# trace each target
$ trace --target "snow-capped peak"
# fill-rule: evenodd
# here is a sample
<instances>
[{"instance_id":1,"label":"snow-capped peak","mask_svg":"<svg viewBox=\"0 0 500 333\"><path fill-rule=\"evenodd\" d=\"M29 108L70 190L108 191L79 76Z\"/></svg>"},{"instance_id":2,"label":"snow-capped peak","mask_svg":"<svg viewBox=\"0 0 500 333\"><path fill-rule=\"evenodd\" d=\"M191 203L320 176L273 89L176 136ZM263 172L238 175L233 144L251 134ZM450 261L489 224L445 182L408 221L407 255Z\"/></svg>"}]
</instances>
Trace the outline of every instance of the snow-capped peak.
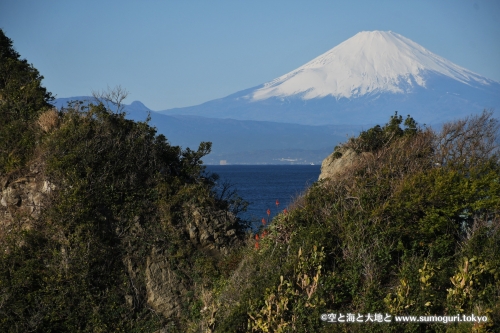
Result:
<instances>
[{"instance_id":1,"label":"snow-capped peak","mask_svg":"<svg viewBox=\"0 0 500 333\"><path fill-rule=\"evenodd\" d=\"M283 97L297 95L304 99L320 98L330 95L338 99L343 97L350 98L378 92L404 93L416 85L426 87L425 74L431 72L441 74L467 84L474 82L485 84L489 84L488 80L481 76L463 68L433 53L416 43L394 32L373 31L371 32L361 32L311 61L293 71L265 84L250 96L252 100L261 100L273 97Z\"/></svg>"}]
</instances>

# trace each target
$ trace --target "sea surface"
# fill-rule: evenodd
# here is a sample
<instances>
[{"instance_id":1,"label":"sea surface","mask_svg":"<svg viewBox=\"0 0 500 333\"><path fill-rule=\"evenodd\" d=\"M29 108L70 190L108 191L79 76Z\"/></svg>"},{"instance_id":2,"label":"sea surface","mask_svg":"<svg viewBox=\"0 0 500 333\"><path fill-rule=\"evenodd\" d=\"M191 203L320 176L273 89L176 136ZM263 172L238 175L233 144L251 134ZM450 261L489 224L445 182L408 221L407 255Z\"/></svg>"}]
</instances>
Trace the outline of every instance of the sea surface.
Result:
<instances>
[{"instance_id":1,"label":"sea surface","mask_svg":"<svg viewBox=\"0 0 500 333\"><path fill-rule=\"evenodd\" d=\"M245 220L250 221L253 228L259 227L262 218L267 218L266 210L270 209L271 213L270 218L282 211L298 196L304 193L306 189L314 183L318 179L320 172L320 165L207 165L206 171L216 173L220 176L218 183L226 181L232 184L233 188L237 190L239 196L250 203L246 212L241 213L240 217ZM276 200L279 200L279 207L276 206Z\"/></svg>"}]
</instances>

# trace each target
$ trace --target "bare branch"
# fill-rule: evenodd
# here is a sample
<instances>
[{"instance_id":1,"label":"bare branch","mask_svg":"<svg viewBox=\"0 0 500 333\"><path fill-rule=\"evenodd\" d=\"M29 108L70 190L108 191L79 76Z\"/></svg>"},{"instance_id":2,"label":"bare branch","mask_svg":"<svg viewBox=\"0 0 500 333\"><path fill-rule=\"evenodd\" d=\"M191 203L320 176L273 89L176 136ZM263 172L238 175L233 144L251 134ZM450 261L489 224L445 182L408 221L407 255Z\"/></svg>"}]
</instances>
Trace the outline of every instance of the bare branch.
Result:
<instances>
[{"instance_id":1,"label":"bare branch","mask_svg":"<svg viewBox=\"0 0 500 333\"><path fill-rule=\"evenodd\" d=\"M492 117L492 112L484 110L482 114L466 118L463 120L447 123L443 126L442 131L435 138L435 152L436 162L442 165L453 163L472 165L478 161L488 159L499 153L498 135L499 133L499 124L498 120Z\"/></svg>"},{"instance_id":2,"label":"bare branch","mask_svg":"<svg viewBox=\"0 0 500 333\"><path fill-rule=\"evenodd\" d=\"M97 102L103 104L107 109L117 113L122 113L124 108L123 102L127 97L129 93L127 90L118 85L117 87L111 88L108 86L106 90L100 90L96 91L92 90L92 95Z\"/></svg>"}]
</instances>

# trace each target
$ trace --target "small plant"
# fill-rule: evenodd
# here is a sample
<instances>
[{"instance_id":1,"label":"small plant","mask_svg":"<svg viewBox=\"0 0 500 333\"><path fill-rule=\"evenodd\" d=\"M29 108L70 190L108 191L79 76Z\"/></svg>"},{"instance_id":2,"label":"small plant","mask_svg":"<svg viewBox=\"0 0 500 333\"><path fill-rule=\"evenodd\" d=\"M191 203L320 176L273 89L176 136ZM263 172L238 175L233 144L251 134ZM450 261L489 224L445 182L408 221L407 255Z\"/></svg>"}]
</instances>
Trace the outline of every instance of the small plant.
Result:
<instances>
[{"instance_id":1,"label":"small plant","mask_svg":"<svg viewBox=\"0 0 500 333\"><path fill-rule=\"evenodd\" d=\"M258 308L255 304L251 304L252 311L248 314L249 316L248 328L253 332L281 332L296 331L298 321L305 319L300 317L309 311L308 310L325 304L321 298L315 296L322 274L322 263L326 257L323 249L319 250L314 246L310 254L306 256L303 255L301 247L296 257L294 258L296 262L293 275L286 279L282 274L279 279L280 281L276 288L267 288L264 297L264 307Z\"/></svg>"},{"instance_id":2,"label":"small plant","mask_svg":"<svg viewBox=\"0 0 500 333\"><path fill-rule=\"evenodd\" d=\"M50 132L51 131L57 127L59 123L59 116L56 110L52 109L41 114L38 119L38 124L42 130L42 131L46 132Z\"/></svg>"},{"instance_id":3,"label":"small plant","mask_svg":"<svg viewBox=\"0 0 500 333\"><path fill-rule=\"evenodd\" d=\"M432 294L432 290L437 287L432 285L433 279L435 275L435 268L430 265L427 261L424 261L422 268L418 269L418 276L413 279L407 277L403 277L400 279L400 283L396 288L394 294L388 294L384 301L390 312L394 314L417 313L420 309L424 309L423 314L431 314L428 310L433 304L435 295Z\"/></svg>"},{"instance_id":4,"label":"small plant","mask_svg":"<svg viewBox=\"0 0 500 333\"><path fill-rule=\"evenodd\" d=\"M495 290L495 281L497 281L496 289L500 287L500 272L498 267L493 267L489 262L485 262L475 256L471 258L463 258L463 264L460 265L457 272L450 279L452 286L448 290L448 301L455 311L462 313L471 313L475 310L473 304L479 300L483 300L487 294L489 290Z\"/></svg>"}]
</instances>

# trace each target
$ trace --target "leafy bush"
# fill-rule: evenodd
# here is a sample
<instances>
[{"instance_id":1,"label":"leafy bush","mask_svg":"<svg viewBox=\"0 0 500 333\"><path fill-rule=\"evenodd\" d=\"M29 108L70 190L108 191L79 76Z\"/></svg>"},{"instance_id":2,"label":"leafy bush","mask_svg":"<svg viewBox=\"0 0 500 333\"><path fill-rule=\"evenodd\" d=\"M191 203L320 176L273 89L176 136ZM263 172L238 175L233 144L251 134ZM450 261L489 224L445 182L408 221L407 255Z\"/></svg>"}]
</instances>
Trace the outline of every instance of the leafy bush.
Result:
<instances>
[{"instance_id":1,"label":"leafy bush","mask_svg":"<svg viewBox=\"0 0 500 333\"><path fill-rule=\"evenodd\" d=\"M281 214L274 219L258 249L249 249L244 262L250 263L252 273L238 297L221 307L221 314L213 323L214 331L263 332L273 331L296 332L365 331L369 332L438 331L493 331L499 328L499 305L500 285L498 275L500 244L500 178L500 156L495 140L498 136L498 122L486 112L480 115L445 125L440 133L420 128L409 116L405 128L401 128L402 118L396 115L383 127L377 126L348 141L344 146L371 153L336 178L317 182L288 214ZM360 324L344 323L330 324L321 322L320 313L410 315L442 315L471 314L488 316L489 321L478 326L470 323L454 323ZM227 288L231 290L233 281L229 278Z\"/></svg>"},{"instance_id":2,"label":"leafy bush","mask_svg":"<svg viewBox=\"0 0 500 333\"><path fill-rule=\"evenodd\" d=\"M14 171L23 166L35 143L35 133L33 123L40 113L51 107L49 103L54 98L41 84L43 78L35 68L19 55L13 48L12 40L6 36L0 28L0 129L0 173Z\"/></svg>"},{"instance_id":3,"label":"leafy bush","mask_svg":"<svg viewBox=\"0 0 500 333\"><path fill-rule=\"evenodd\" d=\"M193 211L200 212L213 229L218 220L209 218L212 211L230 214L244 208L245 204L233 191L218 192L216 185L217 176L205 173L201 158L210 152L211 144L202 142L197 151L173 146L145 122L134 122L126 119L124 113L111 111L101 103L86 105L77 102L60 111L49 109L47 104L51 96L40 84L42 76L12 49L12 42L1 32L0 39L2 62L0 84L2 119L0 123L0 177L7 180L30 173L29 166L36 165L41 167L35 181L49 183L52 190L45 195L42 212L38 217L23 216L29 223L18 223L21 216L13 215L8 232L0 238L0 332L106 332L111 331L152 332L166 326L171 331L186 331L200 318L203 290L212 288L220 275L229 273L237 263L224 267L226 257L197 246L191 241L187 226L192 220ZM168 318L148 306L148 262L153 257L161 259L180 284L171 289L179 310ZM236 218L231 218L233 233L240 238L246 227ZM234 244L224 244L229 251Z\"/></svg>"},{"instance_id":4,"label":"leafy bush","mask_svg":"<svg viewBox=\"0 0 500 333\"><path fill-rule=\"evenodd\" d=\"M354 150L358 153L365 152L374 152L390 144L394 141L405 136L407 137L412 136L422 131L414 119L408 115L404 122L403 121L403 117L396 112L396 111L387 124L383 126L377 125L367 130L360 133L358 137L350 138L347 142L340 146L335 147L335 157L338 158L342 156L340 149L347 149L349 148ZM399 126L403 124L403 129Z\"/></svg>"}]
</instances>

